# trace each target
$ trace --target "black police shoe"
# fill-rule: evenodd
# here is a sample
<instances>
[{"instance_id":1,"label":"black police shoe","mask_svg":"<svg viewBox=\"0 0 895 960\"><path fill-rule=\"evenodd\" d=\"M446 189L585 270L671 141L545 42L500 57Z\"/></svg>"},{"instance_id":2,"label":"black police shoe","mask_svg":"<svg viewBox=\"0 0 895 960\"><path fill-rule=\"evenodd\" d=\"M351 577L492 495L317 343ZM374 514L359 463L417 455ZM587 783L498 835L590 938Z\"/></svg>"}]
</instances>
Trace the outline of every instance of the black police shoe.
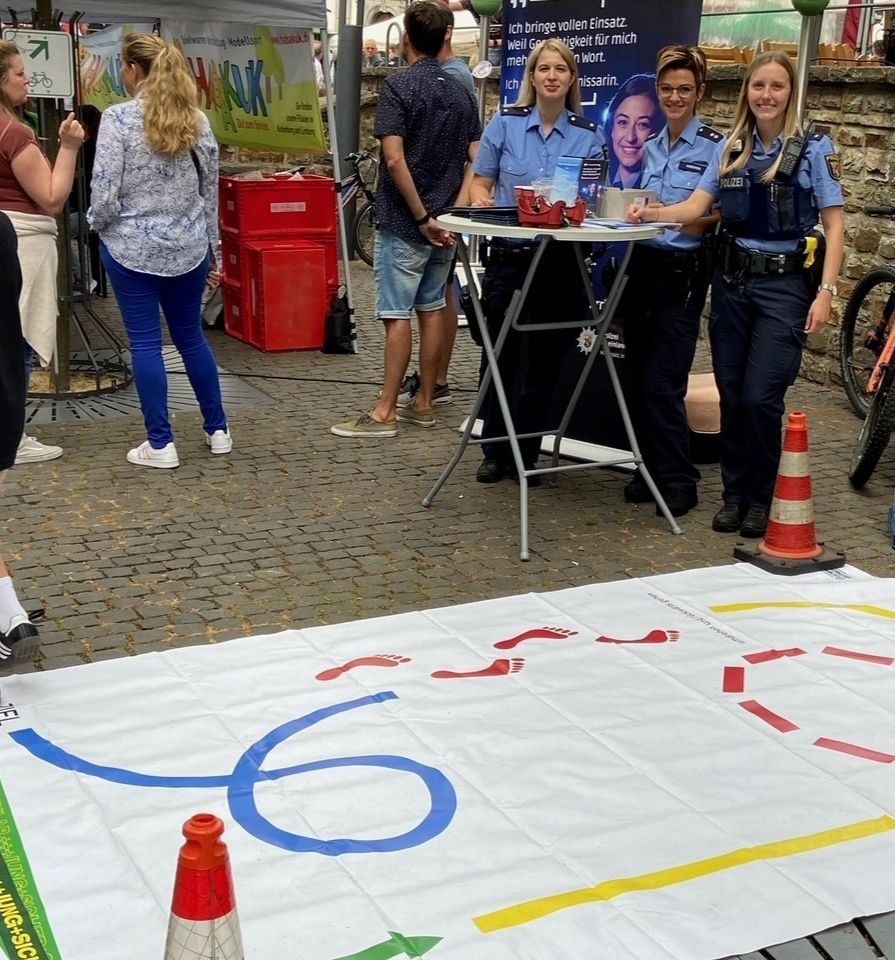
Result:
<instances>
[{"instance_id":1,"label":"black police shoe","mask_svg":"<svg viewBox=\"0 0 895 960\"><path fill-rule=\"evenodd\" d=\"M625 502L636 504L649 503L654 501L654 497L643 479L638 474L627 483L623 489L623 497Z\"/></svg>"},{"instance_id":2,"label":"black police shoe","mask_svg":"<svg viewBox=\"0 0 895 960\"><path fill-rule=\"evenodd\" d=\"M698 496L696 490L673 490L664 495L664 499L669 511L673 517L678 517L683 516L698 504ZM665 516L657 503L655 510L656 516Z\"/></svg>"},{"instance_id":3,"label":"black police shoe","mask_svg":"<svg viewBox=\"0 0 895 960\"><path fill-rule=\"evenodd\" d=\"M745 538L757 539L763 537L765 534L769 518L769 508L758 505L751 505L746 513L739 531L741 536Z\"/></svg>"},{"instance_id":4,"label":"black police shoe","mask_svg":"<svg viewBox=\"0 0 895 960\"><path fill-rule=\"evenodd\" d=\"M736 532L739 528L746 513L746 509L744 505L737 503L725 503L723 507L717 512L712 521L711 526L712 530L717 532L728 533Z\"/></svg>"},{"instance_id":5,"label":"black police shoe","mask_svg":"<svg viewBox=\"0 0 895 960\"><path fill-rule=\"evenodd\" d=\"M503 462L493 459L485 458L479 466L476 472L476 481L480 483L489 484L498 482L506 476L508 472L508 467Z\"/></svg>"}]
</instances>

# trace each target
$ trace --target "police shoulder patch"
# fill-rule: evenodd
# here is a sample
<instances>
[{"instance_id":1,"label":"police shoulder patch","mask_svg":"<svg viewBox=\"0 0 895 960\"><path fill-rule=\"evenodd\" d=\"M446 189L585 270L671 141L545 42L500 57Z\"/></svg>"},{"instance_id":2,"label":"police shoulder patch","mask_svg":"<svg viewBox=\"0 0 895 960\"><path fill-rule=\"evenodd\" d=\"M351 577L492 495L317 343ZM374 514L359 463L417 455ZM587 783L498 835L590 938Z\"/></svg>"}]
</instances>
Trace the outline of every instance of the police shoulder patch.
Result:
<instances>
[{"instance_id":1,"label":"police shoulder patch","mask_svg":"<svg viewBox=\"0 0 895 960\"><path fill-rule=\"evenodd\" d=\"M533 108L530 104L529 106L501 106L501 115L508 116L527 116L531 113Z\"/></svg>"},{"instance_id":2,"label":"police shoulder patch","mask_svg":"<svg viewBox=\"0 0 895 960\"><path fill-rule=\"evenodd\" d=\"M581 115L574 113L569 113L568 117L570 123L574 126L581 127L593 132L597 130L597 125L596 123Z\"/></svg>"},{"instance_id":3,"label":"police shoulder patch","mask_svg":"<svg viewBox=\"0 0 895 960\"><path fill-rule=\"evenodd\" d=\"M720 142L723 138L723 134L706 125L698 127L697 136L708 139L714 142Z\"/></svg>"},{"instance_id":4,"label":"police shoulder patch","mask_svg":"<svg viewBox=\"0 0 895 960\"><path fill-rule=\"evenodd\" d=\"M836 153L826 154L825 158L827 169L831 177L837 181L841 180L841 159L840 154Z\"/></svg>"}]
</instances>

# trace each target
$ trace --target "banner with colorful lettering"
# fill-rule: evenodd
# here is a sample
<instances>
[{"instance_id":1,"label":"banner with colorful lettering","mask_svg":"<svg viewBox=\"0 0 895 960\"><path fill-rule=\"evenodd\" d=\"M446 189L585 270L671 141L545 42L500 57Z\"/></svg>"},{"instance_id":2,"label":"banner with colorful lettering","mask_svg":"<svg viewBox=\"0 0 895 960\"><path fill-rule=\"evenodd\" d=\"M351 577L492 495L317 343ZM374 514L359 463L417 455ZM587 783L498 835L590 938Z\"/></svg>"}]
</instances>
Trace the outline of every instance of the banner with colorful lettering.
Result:
<instances>
[{"instance_id":1,"label":"banner with colorful lettering","mask_svg":"<svg viewBox=\"0 0 895 960\"><path fill-rule=\"evenodd\" d=\"M141 33L152 32L153 26L151 22L135 23L110 26L100 31L80 36L78 40L78 52L82 102L91 104L102 110L113 104L126 101L131 97L125 89L121 76L121 49L123 37L132 32Z\"/></svg>"},{"instance_id":2,"label":"banner with colorful lettering","mask_svg":"<svg viewBox=\"0 0 895 960\"><path fill-rule=\"evenodd\" d=\"M201 108L207 113L218 142L240 146L289 152L327 149L314 71L313 36L309 30L275 27L162 21L162 36L182 48L198 84Z\"/></svg>"},{"instance_id":3,"label":"banner with colorful lettering","mask_svg":"<svg viewBox=\"0 0 895 960\"><path fill-rule=\"evenodd\" d=\"M200 103L219 142L246 147L287 152L327 149L314 72L312 34L307 30L293 28L162 21L162 36L182 48L198 84ZM82 100L101 108L129 99L121 78L121 40L128 32L152 32L151 22L112 26L81 38L79 48Z\"/></svg>"}]
</instances>

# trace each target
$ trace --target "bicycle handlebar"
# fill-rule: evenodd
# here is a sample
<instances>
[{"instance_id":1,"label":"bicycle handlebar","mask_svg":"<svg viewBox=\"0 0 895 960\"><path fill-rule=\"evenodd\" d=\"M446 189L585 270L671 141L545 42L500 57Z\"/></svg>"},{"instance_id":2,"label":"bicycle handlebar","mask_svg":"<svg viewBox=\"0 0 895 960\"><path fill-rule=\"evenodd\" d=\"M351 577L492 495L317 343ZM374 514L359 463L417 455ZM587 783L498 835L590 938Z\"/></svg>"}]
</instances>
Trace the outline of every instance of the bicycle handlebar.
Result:
<instances>
[{"instance_id":1,"label":"bicycle handlebar","mask_svg":"<svg viewBox=\"0 0 895 960\"><path fill-rule=\"evenodd\" d=\"M868 206L864 208L865 215L874 216L883 216L890 217L895 216L895 207L891 206Z\"/></svg>"}]
</instances>

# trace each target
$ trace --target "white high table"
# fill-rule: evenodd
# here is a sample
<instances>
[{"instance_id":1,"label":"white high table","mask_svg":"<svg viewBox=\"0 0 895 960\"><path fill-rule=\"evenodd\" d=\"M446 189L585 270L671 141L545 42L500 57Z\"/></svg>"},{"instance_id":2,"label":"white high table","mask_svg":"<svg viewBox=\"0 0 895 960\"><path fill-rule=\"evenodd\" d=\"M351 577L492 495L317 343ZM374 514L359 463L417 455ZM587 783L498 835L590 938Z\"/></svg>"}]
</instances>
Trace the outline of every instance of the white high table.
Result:
<instances>
[{"instance_id":1,"label":"white high table","mask_svg":"<svg viewBox=\"0 0 895 960\"><path fill-rule=\"evenodd\" d=\"M487 364L472 410L466 421L457 450L423 501L423 506L429 506L458 463L470 442L480 443L484 440L472 438L471 434L487 390L492 381L507 431L506 436L486 439L509 441L519 480L520 508L520 559L529 560L528 527L528 477L598 467L632 465L637 468L675 535L682 532L644 465L606 337L626 282L626 271L634 241L655 237L662 228L652 224L620 229L605 227L564 227L555 229L533 228L488 222L447 213L437 219L438 225L457 234L459 253L466 275L473 307L480 327ZM540 432L519 434L514 424L498 364L498 358L510 328L523 332L551 331L588 327L595 327L596 338L558 427ZM597 355L604 359L631 448L615 458L593 462L559 464L560 445ZM522 287L515 291L503 320L496 342L492 343L475 283L464 234L538 242ZM519 323L519 318L540 260L549 242L571 242L570 253L575 256L589 305L588 311L578 320ZM600 305L596 299L584 247L594 243L625 244L625 250L618 272L605 301ZM551 466L526 469L521 458L519 438L553 436L553 456Z\"/></svg>"}]
</instances>

